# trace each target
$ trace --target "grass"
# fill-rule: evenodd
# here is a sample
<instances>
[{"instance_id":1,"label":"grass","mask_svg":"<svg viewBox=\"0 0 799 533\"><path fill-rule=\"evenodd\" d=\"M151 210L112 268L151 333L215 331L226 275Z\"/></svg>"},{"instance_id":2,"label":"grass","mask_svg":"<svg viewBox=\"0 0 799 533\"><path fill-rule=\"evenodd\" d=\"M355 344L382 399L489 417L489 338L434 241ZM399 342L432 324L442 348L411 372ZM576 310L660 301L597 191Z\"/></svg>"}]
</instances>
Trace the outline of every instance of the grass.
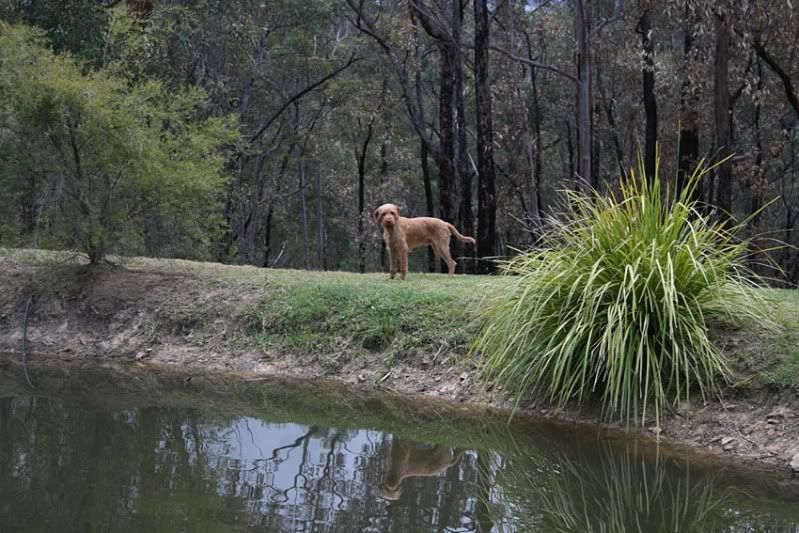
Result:
<instances>
[{"instance_id":1,"label":"grass","mask_svg":"<svg viewBox=\"0 0 799 533\"><path fill-rule=\"evenodd\" d=\"M478 301L477 278L463 275L450 280L439 274L412 274L407 281L388 281L384 275L365 275L334 273L318 275L296 272L289 276L280 274L266 278L270 288L255 308L245 312L249 331L261 346L268 349L326 353L371 351L389 353L393 357L406 357L432 350L465 351L474 333L475 308Z\"/></svg>"},{"instance_id":2,"label":"grass","mask_svg":"<svg viewBox=\"0 0 799 533\"><path fill-rule=\"evenodd\" d=\"M204 345L213 350L227 350L229 345L221 344L213 324L221 320L237 344L229 353L235 358L235 349L262 350L303 355L314 354L334 366L346 359L376 355L390 367L395 361L432 356L439 351L464 358L469 345L479 331L478 318L485 309L484 295L514 287L514 277L457 276L451 280L442 275L411 273L405 282L387 280L387 275L266 269L179 260L143 258L112 258L124 267L123 273L164 276L158 287L170 290L163 295L149 296L146 291L137 291L134 304L148 314L153 336L166 334L184 337L187 343ZM760 289L762 297L769 300L771 317L781 328L768 332L757 326L711 329L712 339L721 349L732 369L732 383L739 391L755 388L793 388L799 392L799 290ZM82 287L59 285L93 283L92 277L73 274L57 278L53 273L85 263L76 253L0 248L0 291L6 279L9 287L19 283L20 277L8 277L9 270L25 264L46 275L49 294L57 294L60 300L74 298L85 292ZM0 322L0 329L17 327L15 319ZM186 289L187 281L191 281L191 291ZM122 299L123 293L110 295Z\"/></svg>"},{"instance_id":3,"label":"grass","mask_svg":"<svg viewBox=\"0 0 799 533\"><path fill-rule=\"evenodd\" d=\"M240 348L303 355L319 355L321 362L334 366L347 359L369 354L380 354L390 367L395 361L430 356L439 351L448 355L465 354L478 328L476 320L486 278L459 274L450 280L446 275L411 272L405 281L388 280L388 274L374 273L324 272L235 266L181 260L111 257L113 261L124 267L123 273L159 274L165 278L157 283L168 290L157 302L146 303L147 294L141 294L141 306L151 305L155 331L161 334L183 336L194 344L214 344L213 329L215 322L224 321L233 329ZM4 258L14 264L40 265L50 285L62 283L59 294L81 294L84 288L71 286L77 281L91 278L72 274L57 277L52 274L57 271L68 272L85 263L77 254L31 250L0 249L0 273ZM488 281L493 285L502 284L503 280L496 278Z\"/></svg>"},{"instance_id":4,"label":"grass","mask_svg":"<svg viewBox=\"0 0 799 533\"><path fill-rule=\"evenodd\" d=\"M665 405L687 400L695 390L703 396L717 391L718 379L726 380L731 374L726 358L708 334L709 324L777 329L768 315L765 294L746 267L747 242L736 238L736 229L705 215L690 195L708 169L700 165L680 196L663 189L657 171L651 182L644 178L643 163L621 182L621 195L605 197L568 193L571 208L560 217L550 220L551 231L536 249L523 253L505 264L503 272L514 277L512 285L494 298L485 315L486 324L474 345L482 353L486 375L515 389L519 398L530 388L560 404L600 397L605 415L630 420L645 420L650 409L658 420Z\"/></svg>"}]
</instances>

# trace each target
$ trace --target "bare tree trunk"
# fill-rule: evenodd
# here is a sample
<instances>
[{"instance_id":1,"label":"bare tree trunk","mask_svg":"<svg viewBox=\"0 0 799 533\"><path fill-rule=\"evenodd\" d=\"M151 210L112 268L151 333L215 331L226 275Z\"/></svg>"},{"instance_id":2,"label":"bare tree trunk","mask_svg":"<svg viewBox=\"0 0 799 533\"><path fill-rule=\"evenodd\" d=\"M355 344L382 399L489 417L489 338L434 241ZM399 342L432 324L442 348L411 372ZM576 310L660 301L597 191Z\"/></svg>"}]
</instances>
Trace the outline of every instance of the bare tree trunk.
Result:
<instances>
[{"instance_id":1,"label":"bare tree trunk","mask_svg":"<svg viewBox=\"0 0 799 533\"><path fill-rule=\"evenodd\" d=\"M651 183L654 179L656 166L657 132L658 123L656 98L654 90L655 84L654 45L652 39L652 28L649 10L646 10L640 18L636 30L641 37L642 47L642 74L643 100L646 119L645 132L644 166L646 177Z\"/></svg>"},{"instance_id":2,"label":"bare tree trunk","mask_svg":"<svg viewBox=\"0 0 799 533\"><path fill-rule=\"evenodd\" d=\"M531 88L531 100L527 119L525 126L531 138L527 145L527 157L533 198L531 199L532 209L534 211L527 222L528 227L535 228L535 232L531 236L534 241L541 226L543 217L542 189L541 180L543 168L542 152L543 146L541 128L541 109L537 81L537 73L535 65L529 64L529 76ZM528 60L533 61L532 43L529 35L525 32Z\"/></svg>"},{"instance_id":3,"label":"bare tree trunk","mask_svg":"<svg viewBox=\"0 0 799 533\"><path fill-rule=\"evenodd\" d=\"M452 15L452 35L456 51L455 78L455 95L457 142L457 158L456 175L460 177L460 201L458 219L458 225L463 233L470 236L474 234L474 219L472 211L472 197L471 193L472 181L472 174L468 159L468 155L464 85L464 53L461 47L463 16L463 3L459 0L454 0ZM454 241L454 250L453 257L458 258L463 257L465 248L460 241ZM474 262L460 260L463 272L474 272Z\"/></svg>"},{"instance_id":4,"label":"bare tree trunk","mask_svg":"<svg viewBox=\"0 0 799 533\"><path fill-rule=\"evenodd\" d=\"M410 0L411 14L418 19L427 34L435 40L439 55L439 83L438 106L439 114L439 141L438 148L434 153L438 172L440 217L449 222L457 222L457 189L455 138L455 88L456 68L460 51L456 48L451 35L453 29L442 26L442 18L432 14L423 0ZM460 0L449 0L449 2L456 2ZM417 95L421 95L417 86Z\"/></svg>"},{"instance_id":5,"label":"bare tree trunk","mask_svg":"<svg viewBox=\"0 0 799 533\"><path fill-rule=\"evenodd\" d=\"M731 139L732 135L729 82L728 77L728 67L730 43L730 31L726 20L723 14L717 13L715 17L715 37L716 41L714 69L715 95L716 147L716 156L720 159L726 158L731 154L732 146ZM730 218L732 211L732 164L729 159L717 167L717 192L716 205L719 211L719 217L723 219Z\"/></svg>"},{"instance_id":6,"label":"bare tree trunk","mask_svg":"<svg viewBox=\"0 0 799 533\"><path fill-rule=\"evenodd\" d=\"M766 166L764 162L763 153L764 149L761 123L762 101L759 97L755 102L754 108L753 133L755 144L755 151L754 170L751 177L748 181L750 197L750 205L749 214L752 218L752 226L756 225L760 216L760 210L763 204L762 196L763 192L762 188L765 182ZM758 76L756 88L759 94L763 88L763 64L758 60L757 67Z\"/></svg>"},{"instance_id":7,"label":"bare tree trunk","mask_svg":"<svg viewBox=\"0 0 799 533\"><path fill-rule=\"evenodd\" d=\"M357 154L358 178L358 212L357 229L358 241L359 273L365 273L365 247L364 224L364 217L366 216L365 203L365 184L366 162L368 147L372 136L373 124L373 120L370 120L367 128L367 132L361 147L360 153Z\"/></svg>"},{"instance_id":8,"label":"bare tree trunk","mask_svg":"<svg viewBox=\"0 0 799 533\"><path fill-rule=\"evenodd\" d=\"M592 148L593 140L591 104L591 66L589 40L589 22L585 10L584 0L575 0L575 37L577 44L577 53L576 57L578 74L577 107L578 160L577 171L577 188L587 192L595 184L592 174Z\"/></svg>"},{"instance_id":9,"label":"bare tree trunk","mask_svg":"<svg viewBox=\"0 0 799 533\"><path fill-rule=\"evenodd\" d=\"M575 159L574 146L570 123L567 119L565 122L567 143L566 143L568 171L568 179L573 180L575 176ZM575 188L579 190L577 183L575 180Z\"/></svg>"},{"instance_id":10,"label":"bare tree trunk","mask_svg":"<svg viewBox=\"0 0 799 533\"><path fill-rule=\"evenodd\" d=\"M319 270L326 270L326 265L324 248L324 221L323 202L321 182L321 165L318 163L314 173L314 192L316 199L316 258L316 268Z\"/></svg>"},{"instance_id":11,"label":"bare tree trunk","mask_svg":"<svg viewBox=\"0 0 799 533\"><path fill-rule=\"evenodd\" d=\"M454 81L455 63L457 52L450 46L441 44L440 49L439 111L439 119L440 149L436 159L438 170L440 217L449 222L455 222L457 217L455 197L456 193L454 114Z\"/></svg>"},{"instance_id":12,"label":"bare tree trunk","mask_svg":"<svg viewBox=\"0 0 799 533\"><path fill-rule=\"evenodd\" d=\"M493 257L496 252L496 205L493 148L493 133L490 85L488 77L489 69L489 13L486 0L474 0L475 38L475 75L478 171L478 222L477 253L479 258ZM477 267L479 273L491 273L494 269L494 262L481 260Z\"/></svg>"},{"instance_id":13,"label":"bare tree trunk","mask_svg":"<svg viewBox=\"0 0 799 533\"><path fill-rule=\"evenodd\" d=\"M612 96L608 96L605 92L603 81L602 71L598 67L597 72L597 90L602 103L607 119L608 126L611 131L612 140L619 171L619 177L624 177L628 171L625 167L624 154L620 135L616 120L614 100Z\"/></svg>"},{"instance_id":14,"label":"bare tree trunk","mask_svg":"<svg viewBox=\"0 0 799 533\"><path fill-rule=\"evenodd\" d=\"M278 174L274 195L269 203L265 220L264 235L264 246L262 267L270 267L271 243L271 238L272 224L274 213L274 208L276 200L274 196L280 195L284 175L290 161L291 157L298 148L296 143L293 143L282 159L280 168Z\"/></svg>"},{"instance_id":15,"label":"bare tree trunk","mask_svg":"<svg viewBox=\"0 0 799 533\"><path fill-rule=\"evenodd\" d=\"M427 216L431 217L435 216L433 195L429 164L429 155L426 143L420 142L420 155L425 193L426 207L426 212ZM427 247L428 259L428 272L436 272L436 257L431 247Z\"/></svg>"},{"instance_id":16,"label":"bare tree trunk","mask_svg":"<svg viewBox=\"0 0 799 533\"><path fill-rule=\"evenodd\" d=\"M301 207L301 220L303 231L304 255L304 265L306 270L310 268L309 259L310 252L309 248L308 219L307 208L305 194L305 162L300 154L299 165L299 184L298 184Z\"/></svg>"},{"instance_id":17,"label":"bare tree trunk","mask_svg":"<svg viewBox=\"0 0 799 533\"><path fill-rule=\"evenodd\" d=\"M680 128L678 154L677 195L681 194L687 180L692 174L699 157L698 110L698 102L692 74L693 57L695 53L693 44L694 40L694 22L695 15L692 0L685 1L683 81L681 85L680 108ZM701 190L697 185L692 200L698 200Z\"/></svg>"}]
</instances>

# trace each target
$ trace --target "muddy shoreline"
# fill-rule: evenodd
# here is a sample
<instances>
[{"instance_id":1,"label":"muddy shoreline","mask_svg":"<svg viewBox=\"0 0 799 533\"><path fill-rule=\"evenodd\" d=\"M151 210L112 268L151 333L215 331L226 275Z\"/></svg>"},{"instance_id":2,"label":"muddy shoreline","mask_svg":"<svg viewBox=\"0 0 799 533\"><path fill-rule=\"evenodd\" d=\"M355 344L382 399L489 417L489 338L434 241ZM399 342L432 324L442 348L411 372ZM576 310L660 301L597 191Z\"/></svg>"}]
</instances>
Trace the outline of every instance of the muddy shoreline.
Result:
<instances>
[{"instance_id":1,"label":"muddy shoreline","mask_svg":"<svg viewBox=\"0 0 799 533\"><path fill-rule=\"evenodd\" d=\"M337 356L334 361L318 353L278 353L255 346L242 335L242 325L233 310L251 304L258 295L252 285L178 272L163 272L139 268L94 277L89 282L37 294L27 336L32 371L40 364L61 365L79 370L81 366L112 363L152 369L159 372L165 369L186 375L221 376L227 379L289 379L317 383L339 383L358 391L381 390L391 394L471 409L498 409L506 412L512 406L507 394L480 381L475 367L460 348L421 349L405 357L394 357L389 365L384 354L368 351L355 357ZM627 431L677 448L686 447L701 453L791 475L791 462L799 453L799 395L791 390L738 390L727 390L723 399L708 401L696 400L663 417L656 428L653 421L640 428L625 428L617 424L601 424L612 431ZM0 257L0 349L7 369L13 368L19 356L22 342L25 303L37 274L41 277L42 267ZM521 406L520 414L571 423L600 424L598 410L590 407L579 410L557 409L544 402L529 401ZM192 301L220 302L202 326L188 321L188 327L175 327L169 318L180 314Z\"/></svg>"}]
</instances>

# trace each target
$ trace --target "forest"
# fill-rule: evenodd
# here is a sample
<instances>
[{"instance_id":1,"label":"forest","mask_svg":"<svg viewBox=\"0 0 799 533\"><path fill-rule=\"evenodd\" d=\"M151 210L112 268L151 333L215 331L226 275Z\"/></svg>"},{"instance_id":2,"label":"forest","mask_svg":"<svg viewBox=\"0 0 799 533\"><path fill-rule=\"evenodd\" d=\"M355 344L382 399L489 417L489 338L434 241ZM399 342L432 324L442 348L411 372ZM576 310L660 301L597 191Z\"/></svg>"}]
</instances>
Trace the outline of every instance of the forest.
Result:
<instances>
[{"instance_id":1,"label":"forest","mask_svg":"<svg viewBox=\"0 0 799 533\"><path fill-rule=\"evenodd\" d=\"M745 223L742 236L753 240L753 263L768 259L782 270L772 276L788 283L799 281L797 151L799 19L791 1L719 0L321 0L3 0L0 13L0 246L79 250L96 263L111 254L188 258L267 267L363 271L385 270L387 257L371 213L382 202L399 204L405 216L436 216L451 222L478 244L453 250L461 272L492 272L494 261L533 247L565 205L564 189L608 196L618 190L620 179L640 163L649 180L658 174L666 186L679 191L701 159L716 165L694 192L711 217ZM431 254L411 257L412 269L438 270Z\"/></svg>"}]
</instances>

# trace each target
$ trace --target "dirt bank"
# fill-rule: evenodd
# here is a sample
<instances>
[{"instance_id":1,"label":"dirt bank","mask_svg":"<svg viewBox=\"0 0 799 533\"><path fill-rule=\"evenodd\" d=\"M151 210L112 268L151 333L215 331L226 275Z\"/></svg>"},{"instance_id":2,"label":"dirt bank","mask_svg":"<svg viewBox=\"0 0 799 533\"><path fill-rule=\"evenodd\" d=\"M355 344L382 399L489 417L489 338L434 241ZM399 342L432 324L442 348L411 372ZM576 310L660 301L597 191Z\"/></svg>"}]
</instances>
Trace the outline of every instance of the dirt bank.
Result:
<instances>
[{"instance_id":1,"label":"dirt bank","mask_svg":"<svg viewBox=\"0 0 799 533\"><path fill-rule=\"evenodd\" d=\"M382 389L397 393L443 399L460 404L506 408L511 406L503 392L480 384L471 361L465 356L467 340L476 327L471 316L477 286L471 280L456 281L449 290L444 276L427 276L406 285L389 284L380 276L288 272L173 261L131 260L122 267L88 271L70 256L6 251L0 257L0 352L21 352L25 306L31 293L34 297L28 332L29 355L32 360L65 361L116 361L138 365L176 368L189 374L222 371L246 378L283 376L343 382L360 389ZM726 389L723 401L694 402L665 417L657 428L650 424L640 431L677 444L685 444L718 455L789 471L791 461L799 452L799 398L794 387L757 386ZM361 292L394 295L396 300L406 299L420 320L390 318L396 309L388 308L386 321L343 335L346 325L327 323L329 313L350 313L346 302ZM521 408L526 412L566 420L597 422L597 413L590 408L579 412L554 409L542 402L529 402ZM297 313L298 326L283 324L279 330L271 325ZM301 314L321 298L326 303L316 315ZM340 288L332 292L308 292L308 288L332 285ZM446 316L452 324L436 322L442 313L437 306L454 311ZM382 313L377 301L364 312L370 315ZM281 298L300 298L284 308Z\"/></svg>"}]
</instances>

